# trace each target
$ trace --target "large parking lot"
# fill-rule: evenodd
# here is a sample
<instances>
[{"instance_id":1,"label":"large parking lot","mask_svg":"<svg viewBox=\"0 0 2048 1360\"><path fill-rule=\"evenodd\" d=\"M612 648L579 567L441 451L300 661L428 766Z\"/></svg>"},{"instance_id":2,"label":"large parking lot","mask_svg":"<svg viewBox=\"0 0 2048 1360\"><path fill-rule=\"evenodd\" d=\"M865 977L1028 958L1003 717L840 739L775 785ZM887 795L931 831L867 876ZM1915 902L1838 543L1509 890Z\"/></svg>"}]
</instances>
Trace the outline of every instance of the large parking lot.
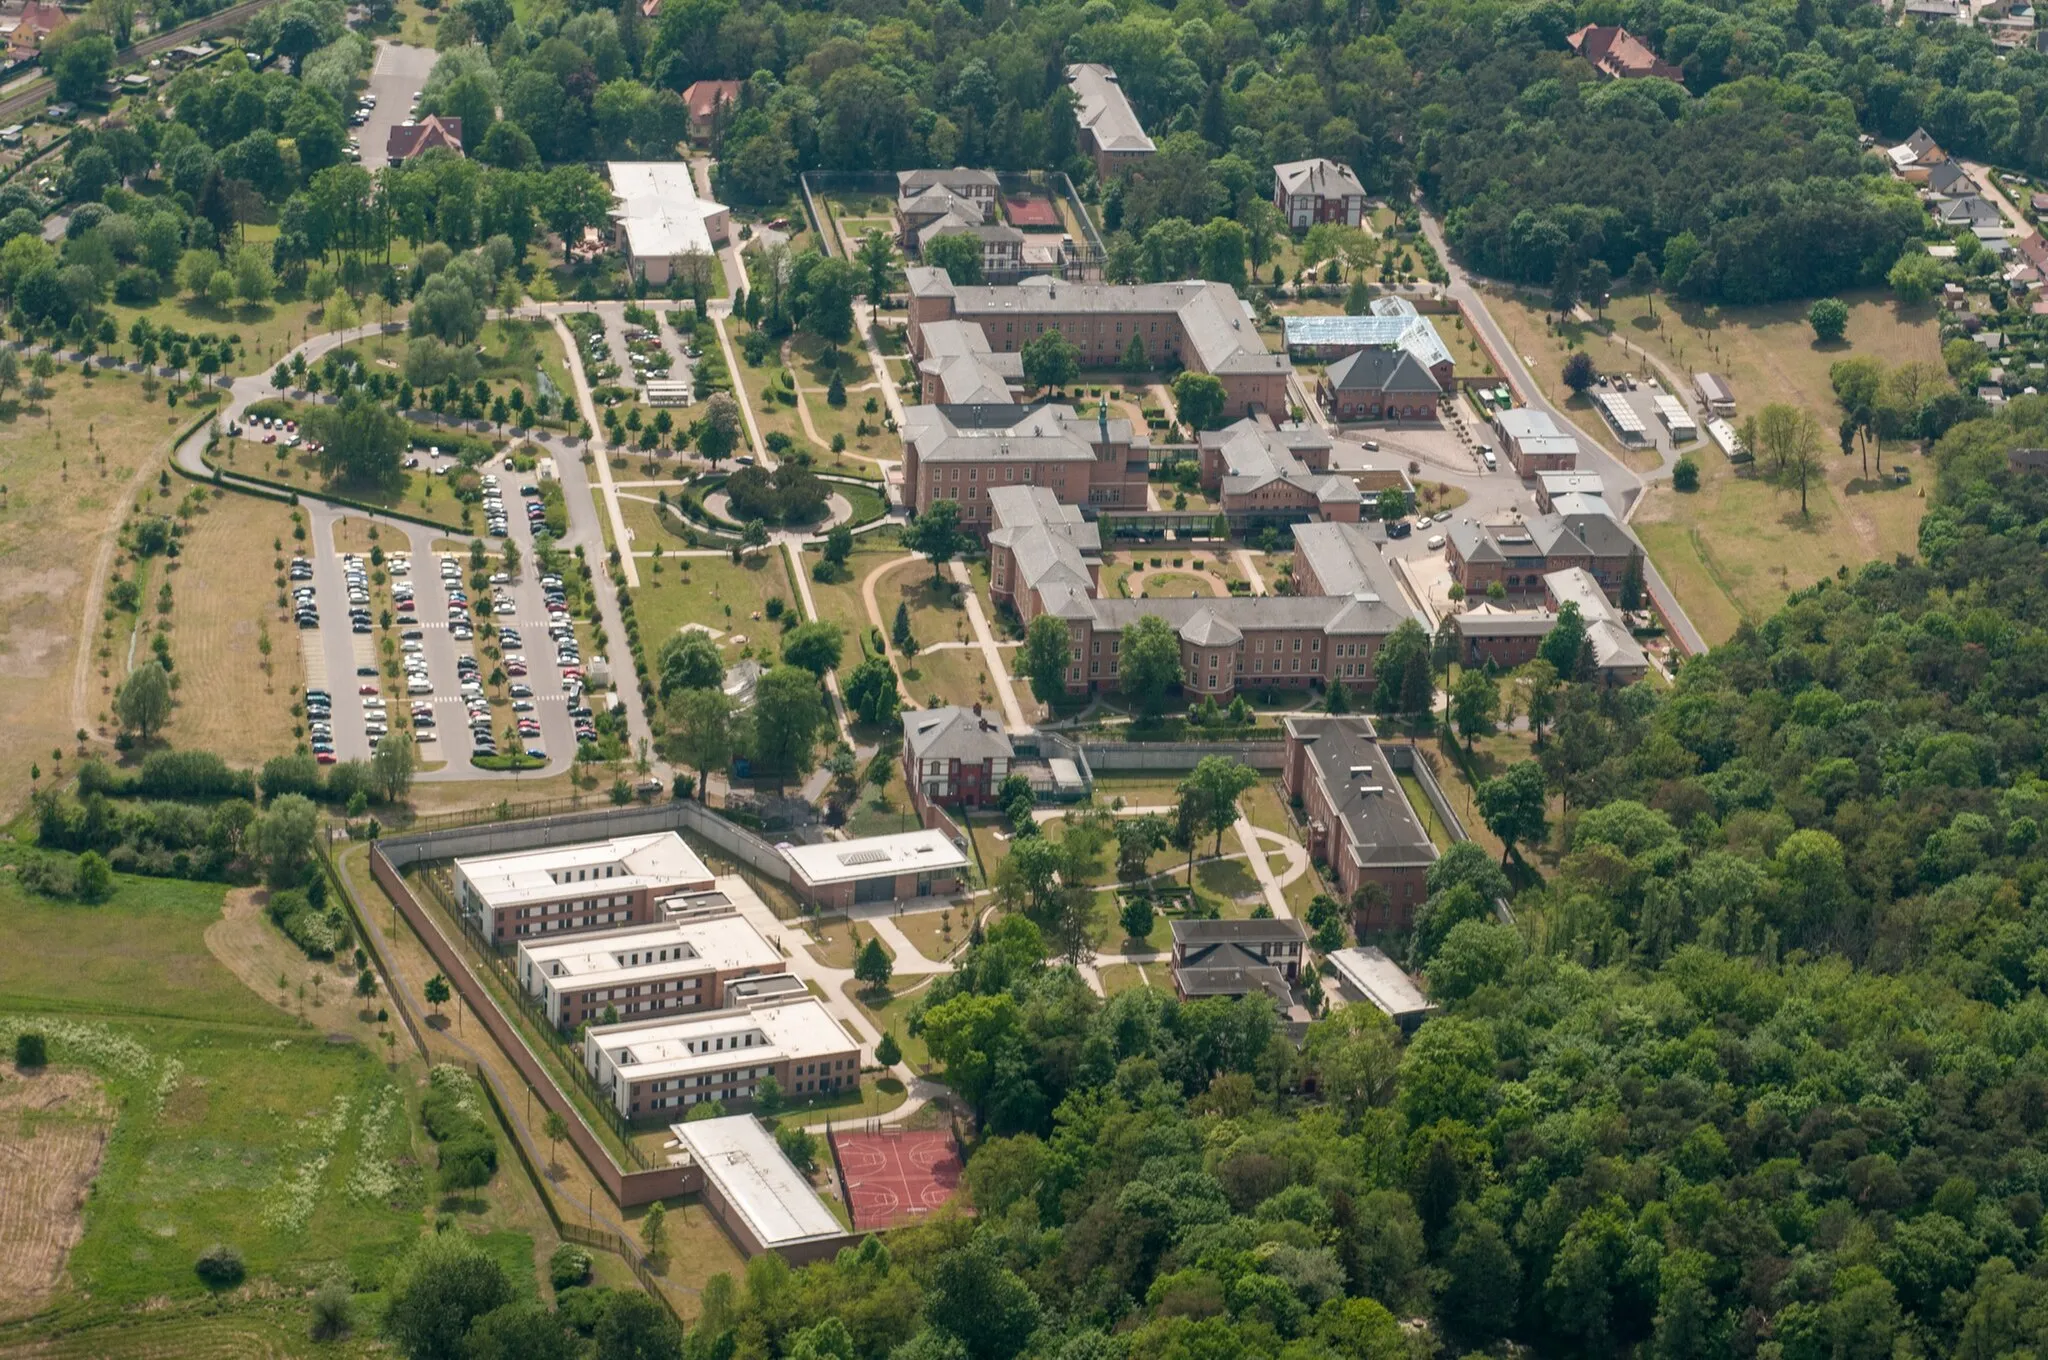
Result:
<instances>
[{"instance_id":1,"label":"large parking lot","mask_svg":"<svg viewBox=\"0 0 2048 1360\"><path fill-rule=\"evenodd\" d=\"M432 531L412 528L410 551L396 547L379 562L330 547L293 566L294 589L311 589L315 614L299 614L307 645L310 708L319 705L313 691L326 690L325 726L313 728L316 753L325 761L366 758L387 731L416 736L420 761L466 764L475 756L529 751L559 766L571 756L590 715L578 715L582 658L565 612L562 585L539 569L528 506L538 506L538 486L499 465L485 468L483 562L471 551L432 551ZM516 548L514 564L505 563L505 545Z\"/></svg>"}]
</instances>

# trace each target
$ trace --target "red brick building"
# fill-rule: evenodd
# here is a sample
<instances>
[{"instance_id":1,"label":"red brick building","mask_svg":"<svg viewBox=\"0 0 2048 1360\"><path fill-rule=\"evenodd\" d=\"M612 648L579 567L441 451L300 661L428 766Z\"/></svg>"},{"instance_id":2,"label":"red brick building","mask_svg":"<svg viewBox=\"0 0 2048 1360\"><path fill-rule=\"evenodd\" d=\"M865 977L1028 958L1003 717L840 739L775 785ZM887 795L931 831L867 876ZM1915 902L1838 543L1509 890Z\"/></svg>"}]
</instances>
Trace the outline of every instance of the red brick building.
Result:
<instances>
[{"instance_id":1,"label":"red brick building","mask_svg":"<svg viewBox=\"0 0 2048 1360\"><path fill-rule=\"evenodd\" d=\"M954 706L906 712L903 716L904 733L903 756L907 786L913 803L922 816L928 804L971 809L993 804L1014 760L1014 747L1000 723L984 716L978 703L972 710Z\"/></svg>"},{"instance_id":2,"label":"red brick building","mask_svg":"<svg viewBox=\"0 0 2048 1360\"><path fill-rule=\"evenodd\" d=\"M940 499L959 505L961 526L983 535L994 527L991 495L1001 489L1019 487L1047 489L1060 501L1073 505L1143 509L1147 504L1149 442L1126 420L1082 420L1070 406L1052 404L1030 407L1005 404L915 406L906 411L903 429L905 499L918 514Z\"/></svg>"},{"instance_id":3,"label":"red brick building","mask_svg":"<svg viewBox=\"0 0 2048 1360\"><path fill-rule=\"evenodd\" d=\"M1438 852L1411 807L1386 752L1379 745L1369 717L1359 716L1300 716L1287 718L1283 785L1291 797L1298 797L1308 820L1308 845L1312 856L1326 865L1346 901L1366 882L1384 889L1385 904L1361 915L1354 923L1359 931L1408 929L1426 894L1426 875Z\"/></svg>"},{"instance_id":4,"label":"red brick building","mask_svg":"<svg viewBox=\"0 0 2048 1360\"><path fill-rule=\"evenodd\" d=\"M1218 377L1225 390L1227 417L1287 410L1287 380L1293 369L1287 355L1268 350L1251 310L1228 285L1200 281L1122 285L1075 283L1040 276L1012 285L956 286L942 270L917 265L905 271L910 299L909 334L912 357L922 360L929 351L920 333L926 324L953 319L979 324L993 353L1021 352L1026 344L1052 329L1061 332L1079 351L1083 370L1121 368L1133 340L1137 340L1149 369L1181 368Z\"/></svg>"}]
</instances>

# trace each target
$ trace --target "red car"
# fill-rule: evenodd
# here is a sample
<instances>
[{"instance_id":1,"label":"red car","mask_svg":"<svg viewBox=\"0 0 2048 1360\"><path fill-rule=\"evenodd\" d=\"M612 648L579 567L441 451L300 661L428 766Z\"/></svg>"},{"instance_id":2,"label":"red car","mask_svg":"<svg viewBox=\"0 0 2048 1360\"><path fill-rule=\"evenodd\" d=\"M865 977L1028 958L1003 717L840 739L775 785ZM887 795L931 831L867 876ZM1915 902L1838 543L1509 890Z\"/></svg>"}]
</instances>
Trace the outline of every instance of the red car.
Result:
<instances>
[{"instance_id":1,"label":"red car","mask_svg":"<svg viewBox=\"0 0 2048 1360\"><path fill-rule=\"evenodd\" d=\"M315 757L317 762L322 765L329 765L337 763L337 756L332 752L318 752Z\"/></svg>"},{"instance_id":2,"label":"red car","mask_svg":"<svg viewBox=\"0 0 2048 1360\"><path fill-rule=\"evenodd\" d=\"M379 688L375 685L369 684L359 685L359 694L365 696L374 696L380 693Z\"/></svg>"}]
</instances>

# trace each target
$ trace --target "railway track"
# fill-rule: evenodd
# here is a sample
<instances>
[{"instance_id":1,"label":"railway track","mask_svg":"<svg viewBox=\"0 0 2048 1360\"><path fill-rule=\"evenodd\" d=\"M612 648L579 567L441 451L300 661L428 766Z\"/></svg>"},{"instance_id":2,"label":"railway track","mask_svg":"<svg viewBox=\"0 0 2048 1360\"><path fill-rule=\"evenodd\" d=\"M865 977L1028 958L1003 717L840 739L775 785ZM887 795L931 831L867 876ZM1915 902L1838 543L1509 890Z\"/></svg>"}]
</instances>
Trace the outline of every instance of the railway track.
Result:
<instances>
[{"instance_id":1,"label":"railway track","mask_svg":"<svg viewBox=\"0 0 2048 1360\"><path fill-rule=\"evenodd\" d=\"M156 34L118 51L115 58L115 68L143 60L186 43L194 38L229 27L278 0L243 0L239 3L164 33ZM45 107L54 94L54 80L44 75L11 95L0 99L0 122L18 121L18 115Z\"/></svg>"}]
</instances>

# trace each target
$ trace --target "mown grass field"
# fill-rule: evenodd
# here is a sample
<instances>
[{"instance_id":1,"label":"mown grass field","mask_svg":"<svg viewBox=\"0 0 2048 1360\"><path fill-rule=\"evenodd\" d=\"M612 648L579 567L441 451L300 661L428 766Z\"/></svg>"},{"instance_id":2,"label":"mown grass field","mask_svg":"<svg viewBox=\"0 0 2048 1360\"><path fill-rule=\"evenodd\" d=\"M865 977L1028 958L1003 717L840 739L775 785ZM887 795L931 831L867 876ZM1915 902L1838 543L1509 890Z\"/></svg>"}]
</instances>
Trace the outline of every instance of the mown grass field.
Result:
<instances>
[{"instance_id":1,"label":"mown grass field","mask_svg":"<svg viewBox=\"0 0 2048 1360\"><path fill-rule=\"evenodd\" d=\"M277 604L280 559L288 562L292 548L290 510L272 501L216 491L208 493L181 542L181 554L169 576L173 583L170 644L179 680L176 711L164 736L176 746L214 751L232 764L255 765L292 747L291 691L300 679L299 631ZM155 619L153 600L144 600L145 617ZM149 657L144 644L135 650L138 662Z\"/></svg>"}]
</instances>

